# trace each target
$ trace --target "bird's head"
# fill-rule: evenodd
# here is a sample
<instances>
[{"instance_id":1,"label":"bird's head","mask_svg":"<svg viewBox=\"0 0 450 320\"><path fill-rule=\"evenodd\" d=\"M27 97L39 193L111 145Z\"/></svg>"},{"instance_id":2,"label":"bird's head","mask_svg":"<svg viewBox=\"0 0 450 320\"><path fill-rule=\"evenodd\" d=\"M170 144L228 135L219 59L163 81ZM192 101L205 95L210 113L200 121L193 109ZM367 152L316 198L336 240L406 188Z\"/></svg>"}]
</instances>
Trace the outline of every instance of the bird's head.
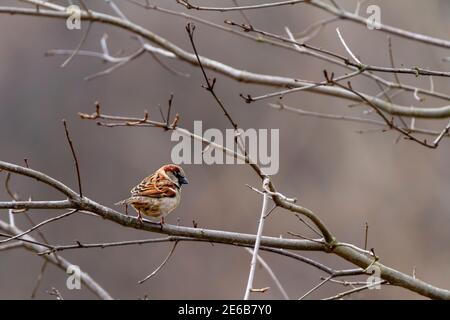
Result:
<instances>
[{"instance_id":1,"label":"bird's head","mask_svg":"<svg viewBox=\"0 0 450 320\"><path fill-rule=\"evenodd\" d=\"M188 184L188 181L185 174L183 170L180 166L172 164L167 164L169 165L165 165L158 170L161 171L167 176L167 178L170 180L174 183L179 187L180 187L180 189L183 184Z\"/></svg>"}]
</instances>

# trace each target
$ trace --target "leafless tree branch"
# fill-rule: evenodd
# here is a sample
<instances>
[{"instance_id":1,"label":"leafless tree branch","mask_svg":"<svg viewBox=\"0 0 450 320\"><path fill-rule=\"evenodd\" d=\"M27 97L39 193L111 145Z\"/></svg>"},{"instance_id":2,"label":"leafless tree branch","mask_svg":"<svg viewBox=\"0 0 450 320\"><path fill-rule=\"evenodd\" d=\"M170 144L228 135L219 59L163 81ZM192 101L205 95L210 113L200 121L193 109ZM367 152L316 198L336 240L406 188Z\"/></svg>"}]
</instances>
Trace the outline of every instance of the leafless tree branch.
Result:
<instances>
[{"instance_id":1,"label":"leafless tree branch","mask_svg":"<svg viewBox=\"0 0 450 320\"><path fill-rule=\"evenodd\" d=\"M106 291L85 272L81 271L81 280L83 284L99 298L107 300L111 300L112 298L107 291ZM64 272L73 264L65 259L60 257L56 257L53 253L49 255L42 255L41 257L47 261L55 265ZM22 246L26 249L38 254L47 249L42 247L43 246L33 243L36 240L28 235L23 235L25 236L21 236L21 240L28 240L23 242L22 241ZM0 220L0 230L7 232L14 236L18 236L25 233L19 229L8 224Z\"/></svg>"},{"instance_id":2,"label":"leafless tree branch","mask_svg":"<svg viewBox=\"0 0 450 320\"><path fill-rule=\"evenodd\" d=\"M163 49L169 52L179 59L194 65L199 65L195 55L187 52L165 39L138 25L113 16L97 12L91 11L88 13L82 10L81 18L88 21L95 21L116 26L129 31L159 46ZM200 56L200 58L204 67L243 82L259 84L280 87L296 87L308 85L304 81L278 76L267 75L254 73L237 69L214 60ZM422 108L404 106L388 103L383 100L362 94L369 100L382 110L394 115L400 115L419 118L445 118L450 116L450 106ZM18 14L48 17L64 19L70 15L64 11L64 7L51 5L52 11L48 10L41 10L37 11L33 9L10 7L0 7L0 13ZM323 87L322 86L309 89L313 92L330 95L355 101L361 101L360 97L339 88L335 88L327 86ZM38 0L27 0L31 3L38 4L44 7L49 7L49 4Z\"/></svg>"}]
</instances>

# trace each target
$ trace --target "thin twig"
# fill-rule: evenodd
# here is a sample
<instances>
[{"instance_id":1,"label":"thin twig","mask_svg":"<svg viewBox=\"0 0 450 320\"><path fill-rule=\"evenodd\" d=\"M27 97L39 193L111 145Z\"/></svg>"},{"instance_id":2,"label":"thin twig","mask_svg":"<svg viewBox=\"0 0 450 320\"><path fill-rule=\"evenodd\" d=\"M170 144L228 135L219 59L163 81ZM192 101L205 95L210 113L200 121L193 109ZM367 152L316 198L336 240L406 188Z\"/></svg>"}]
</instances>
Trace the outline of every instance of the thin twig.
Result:
<instances>
[{"instance_id":1,"label":"thin twig","mask_svg":"<svg viewBox=\"0 0 450 320\"><path fill-rule=\"evenodd\" d=\"M368 238L369 226L367 222L365 224L365 235L364 246L364 250L367 250Z\"/></svg>"},{"instance_id":2,"label":"thin twig","mask_svg":"<svg viewBox=\"0 0 450 320\"><path fill-rule=\"evenodd\" d=\"M339 28L336 28L336 31L341 42L346 50L353 59L356 62L360 65L362 65L362 64L359 59L355 56L346 43L344 39L339 30Z\"/></svg>"},{"instance_id":3,"label":"thin twig","mask_svg":"<svg viewBox=\"0 0 450 320\"><path fill-rule=\"evenodd\" d=\"M68 64L77 54L83 45L87 38L91 28L92 24L93 24L91 20L90 22L89 20L87 28L85 32L79 42L77 46L70 56L62 63L60 67L63 68L68 65Z\"/></svg>"},{"instance_id":4,"label":"thin twig","mask_svg":"<svg viewBox=\"0 0 450 320\"><path fill-rule=\"evenodd\" d=\"M45 260L42 265L40 269L40 271L36 280L36 283L31 295L31 297L32 299L36 297L36 294L39 287L42 281L43 275L45 271L48 264L48 260Z\"/></svg>"},{"instance_id":5,"label":"thin twig","mask_svg":"<svg viewBox=\"0 0 450 320\"><path fill-rule=\"evenodd\" d=\"M243 18L246 22L246 23L251 24L251 23L247 15L244 10L239 10L239 11ZM235 7L239 7L238 1L236 0L232 0L235 6Z\"/></svg>"},{"instance_id":6,"label":"thin twig","mask_svg":"<svg viewBox=\"0 0 450 320\"><path fill-rule=\"evenodd\" d=\"M232 11L238 11L258 9L262 9L266 8L277 7L287 5L292 5L305 2L305 0L295 0L285 1L270 3L254 5L243 6L231 7L204 7L193 5L187 0L177 0L177 3L181 4L187 8L187 9L191 9L207 11L217 11L221 12Z\"/></svg>"},{"instance_id":7,"label":"thin twig","mask_svg":"<svg viewBox=\"0 0 450 320\"><path fill-rule=\"evenodd\" d=\"M78 184L79 196L82 197L83 197L82 192L82 186L81 182L80 171L78 161L74 147L68 131L67 124L65 119L63 119L63 123L66 137L71 150L71 151L75 165L77 178Z\"/></svg>"},{"instance_id":8,"label":"thin twig","mask_svg":"<svg viewBox=\"0 0 450 320\"><path fill-rule=\"evenodd\" d=\"M59 220L71 215L79 210L75 209L55 217L46 220L34 226L20 234L18 234L4 240L0 240L0 243L5 243L13 240L18 239L34 230L39 228L42 226L57 220Z\"/></svg>"},{"instance_id":9,"label":"thin twig","mask_svg":"<svg viewBox=\"0 0 450 320\"><path fill-rule=\"evenodd\" d=\"M354 67L356 70L360 69L364 69L364 71L375 71L385 73L395 73L408 74L416 76L420 75L427 76L432 76L430 75L445 77L450 77L450 72L444 71L430 70L418 67L400 68L392 68L380 66L368 65L352 61L347 57L339 54L335 52L301 42L295 41L285 37L265 31L257 29L250 25L238 23L228 20L223 21L229 25L240 27L244 32L252 32L260 34L264 36L279 40L283 42L300 46L310 50L308 51L314 51L322 54L322 59L339 64L340 61L344 65ZM298 52L300 52L295 48L290 48ZM355 61L359 61L355 56ZM387 84L386 80L382 80ZM330 58L336 58L331 60Z\"/></svg>"},{"instance_id":10,"label":"thin twig","mask_svg":"<svg viewBox=\"0 0 450 320\"><path fill-rule=\"evenodd\" d=\"M225 117L229 120L235 130L239 129L238 128L237 124L236 124L220 99L216 94L214 90L214 87L216 80L215 78L211 81L208 77L202 63L199 55L196 48L194 40L194 35L195 25L189 22L186 26L186 30L189 36L190 41L202 72L206 83L206 88L213 96L224 113Z\"/></svg>"},{"instance_id":11,"label":"thin twig","mask_svg":"<svg viewBox=\"0 0 450 320\"><path fill-rule=\"evenodd\" d=\"M311 289L301 296L298 300L302 300L306 298L306 297L310 295L326 283L330 281L335 278L340 277L352 276L366 274L366 270L360 269L352 269L348 270L343 270L335 271L331 273L329 273L329 276L325 278L322 278L322 281Z\"/></svg>"},{"instance_id":12,"label":"thin twig","mask_svg":"<svg viewBox=\"0 0 450 320\"><path fill-rule=\"evenodd\" d=\"M429 44L445 48L450 48L450 41L433 37L426 35L413 32L388 25L381 23L377 23L377 30L422 43ZM342 19L350 21L355 22L364 26L367 26L367 18L354 13L342 10L336 9L333 5L329 5L323 2L318 0L308 1L306 3L322 10L330 13Z\"/></svg>"},{"instance_id":13,"label":"thin twig","mask_svg":"<svg viewBox=\"0 0 450 320\"><path fill-rule=\"evenodd\" d=\"M144 283L146 281L152 277L157 274L157 273L168 261L174 252L176 247L178 243L176 240L172 248L167 256L161 264L150 274L143 279L137 282L140 284Z\"/></svg>"},{"instance_id":14,"label":"thin twig","mask_svg":"<svg viewBox=\"0 0 450 320\"><path fill-rule=\"evenodd\" d=\"M245 96L241 95L247 103L253 102L265 99L280 96L282 97L288 94L296 92L305 91L314 88L327 85L327 81L323 81L318 83L314 83L300 87L274 92L259 96L255 97L248 95ZM335 78L335 81L340 81L352 78L362 73L365 69L360 69L348 74Z\"/></svg>"},{"instance_id":15,"label":"thin twig","mask_svg":"<svg viewBox=\"0 0 450 320\"><path fill-rule=\"evenodd\" d=\"M314 292L330 280L331 280L333 276L331 275L324 279L315 286L308 291L299 298L298 300L302 300L306 298L308 296Z\"/></svg>"},{"instance_id":16,"label":"thin twig","mask_svg":"<svg viewBox=\"0 0 450 320\"><path fill-rule=\"evenodd\" d=\"M380 281L368 284L364 286L359 287L346 291L330 297L321 300L336 300L342 298L351 294L355 293L372 288L373 287L385 284L388 282L384 280L383 280L381 281Z\"/></svg>"},{"instance_id":17,"label":"thin twig","mask_svg":"<svg viewBox=\"0 0 450 320\"><path fill-rule=\"evenodd\" d=\"M259 255L258 256L258 260L266 271L272 279L278 288L282 295L285 300L289 300L289 297L281 283L276 275L264 259ZM246 251L250 253L251 255L253 254L253 250L249 248L246 248Z\"/></svg>"},{"instance_id":18,"label":"thin twig","mask_svg":"<svg viewBox=\"0 0 450 320\"><path fill-rule=\"evenodd\" d=\"M394 58L392 48L392 44L391 37L388 37L388 41L389 57L392 69L393 68L395 68ZM401 83L399 77L397 73L394 73L394 74L395 79L397 83L401 88Z\"/></svg>"},{"instance_id":19,"label":"thin twig","mask_svg":"<svg viewBox=\"0 0 450 320\"><path fill-rule=\"evenodd\" d=\"M81 281L83 285L84 285L99 298L107 300L111 300L112 298L110 294L85 272L81 270ZM24 235L20 240L23 241L22 243L25 248L35 253L40 253L43 249L48 247L44 244L40 244L33 238L28 235ZM66 272L67 268L71 265L73 265L73 263L61 257L58 259L53 255L43 255L42 258L48 261L56 266L64 272ZM0 220L0 229L11 234L15 235L19 235L25 233L17 228L11 226Z\"/></svg>"},{"instance_id":20,"label":"thin twig","mask_svg":"<svg viewBox=\"0 0 450 320\"><path fill-rule=\"evenodd\" d=\"M321 237L322 235L312 226L311 225L311 224L304 220L299 214L295 214L295 215L299 221L306 225L312 232Z\"/></svg>"},{"instance_id":21,"label":"thin twig","mask_svg":"<svg viewBox=\"0 0 450 320\"><path fill-rule=\"evenodd\" d=\"M24 245L20 242L26 242L40 246L50 249L53 247L44 243L32 240L29 240L25 238L19 237L21 238L15 239L18 242L3 244L0 248L5 248L5 250L10 248L10 246L15 247L13 246L18 245L22 246ZM8 239L12 236L10 234L0 233L0 237L3 237ZM11 226L13 225L8 224L9 227L16 228L16 226Z\"/></svg>"},{"instance_id":22,"label":"thin twig","mask_svg":"<svg viewBox=\"0 0 450 320\"><path fill-rule=\"evenodd\" d=\"M439 144L443 137L449 134L450 128L450 121L445 128L442 131L439 135L433 142L433 146L437 148Z\"/></svg>"},{"instance_id":23,"label":"thin twig","mask_svg":"<svg viewBox=\"0 0 450 320\"><path fill-rule=\"evenodd\" d=\"M174 97L173 93L171 93L168 103L168 107L166 119L166 126L169 127L170 123L169 124L170 120L170 115L172 106L173 98Z\"/></svg>"},{"instance_id":24,"label":"thin twig","mask_svg":"<svg viewBox=\"0 0 450 320\"><path fill-rule=\"evenodd\" d=\"M294 108L282 103L269 103L268 106L281 111L285 110L299 115L301 116L318 118L334 120L338 120L354 122L365 123L382 126L386 126L384 122L376 120L366 118L350 116L334 114L329 114L311 111L304 110L299 108Z\"/></svg>"},{"instance_id":25,"label":"thin twig","mask_svg":"<svg viewBox=\"0 0 450 320\"><path fill-rule=\"evenodd\" d=\"M393 121L388 119L378 107L370 101L362 94L352 89L352 88L349 82L349 87L346 87L338 83L333 82L331 77L329 79L331 83L351 92L360 98L373 108L376 113L385 121L389 128L393 129L404 135L407 139L412 140L418 143L423 146L433 149L437 148L438 144L429 144L425 138L425 140L421 140L412 135L409 129L404 129L397 126ZM443 136L449 131L443 130ZM326 71L325 73L326 77L327 77Z\"/></svg>"},{"instance_id":26,"label":"thin twig","mask_svg":"<svg viewBox=\"0 0 450 320\"><path fill-rule=\"evenodd\" d=\"M178 71L165 64L157 55L156 53L151 50L147 50L148 52L153 58L156 62L166 70L171 73L180 76L189 77L189 74L186 74ZM109 4L111 8L115 11L118 16L125 21L129 21L129 20L116 4L111 0L105 0L105 2ZM144 49L150 47L141 36L137 37Z\"/></svg>"}]
</instances>

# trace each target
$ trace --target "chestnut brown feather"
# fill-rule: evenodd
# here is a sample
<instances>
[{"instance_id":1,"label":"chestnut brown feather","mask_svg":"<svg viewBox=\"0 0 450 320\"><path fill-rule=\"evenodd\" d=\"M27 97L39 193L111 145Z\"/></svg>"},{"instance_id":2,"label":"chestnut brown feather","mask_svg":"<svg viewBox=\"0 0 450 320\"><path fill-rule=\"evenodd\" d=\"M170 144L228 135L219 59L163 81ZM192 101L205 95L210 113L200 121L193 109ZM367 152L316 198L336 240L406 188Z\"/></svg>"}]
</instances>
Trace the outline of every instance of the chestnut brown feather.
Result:
<instances>
[{"instance_id":1,"label":"chestnut brown feather","mask_svg":"<svg viewBox=\"0 0 450 320\"><path fill-rule=\"evenodd\" d=\"M115 204L118 205L131 205L138 213L140 221L142 219L141 214L156 218L161 217L162 222L164 217L172 211L179 205L180 199L181 185L188 183L184 173L181 167L174 165L166 165L158 169L154 174L143 179L138 185L131 189L131 197Z\"/></svg>"}]
</instances>

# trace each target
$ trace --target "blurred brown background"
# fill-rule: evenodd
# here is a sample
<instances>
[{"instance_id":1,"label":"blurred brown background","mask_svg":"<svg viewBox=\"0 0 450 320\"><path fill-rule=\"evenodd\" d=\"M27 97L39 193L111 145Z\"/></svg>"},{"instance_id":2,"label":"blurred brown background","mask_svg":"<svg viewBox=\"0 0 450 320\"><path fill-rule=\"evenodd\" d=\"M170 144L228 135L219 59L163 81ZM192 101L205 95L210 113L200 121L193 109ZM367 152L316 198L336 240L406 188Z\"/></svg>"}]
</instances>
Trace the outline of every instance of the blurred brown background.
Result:
<instances>
[{"instance_id":1,"label":"blurred brown background","mask_svg":"<svg viewBox=\"0 0 450 320\"><path fill-rule=\"evenodd\" d=\"M22 165L26 157L32 168L43 171L76 189L76 176L60 119L67 119L79 158L85 195L108 206L128 196L129 189L164 163L170 162L170 135L156 128L104 128L78 118L77 112L94 112L94 101L100 101L104 113L119 115L142 116L144 109L159 120L158 104L165 106L170 93L174 93L174 111L181 114L181 126L192 129L194 120L202 120L204 128L229 128L228 123L209 94L201 86L203 79L199 70L179 61L165 60L173 68L191 74L190 79L172 75L146 55L109 75L87 82L82 79L109 66L95 58L77 57L65 68L59 67L65 57L44 57L47 49L75 49L83 31L67 31L63 20L1 15L0 20L0 159ZM355 133L372 126L300 117L270 109L266 100L249 105L239 98L239 93L262 94L276 89L238 83L218 74L217 92L230 109L231 114L243 128L280 128L280 171L273 179L281 192L299 199L300 204L314 210L341 240L364 246L364 222L370 223L369 244L387 265L409 274L416 268L416 277L438 286L450 289L450 250L449 143L445 140L436 151L406 141L395 142L395 133ZM250 256L243 248L197 243L181 243L167 265L152 279L141 286L136 282L153 271L166 256L172 244L156 244L115 248L66 251L61 254L90 274L116 299L136 299L148 295L150 299L242 298L249 270ZM167 222L191 226L193 220L205 228L255 233L261 205L261 197L248 189L244 184L260 185L250 168L240 165L183 165L191 183L184 189L181 206L167 218ZM196 41L201 54L249 71L322 81L322 69L343 73L341 69L306 56L251 41L197 24ZM450 39L450 3L444 0L426 1L413 0L371 1L362 6L363 15L368 4L380 4L382 23L445 39ZM70 244L77 240L87 243L150 238L157 235L129 229L101 219L78 215L47 225L43 230L51 243ZM345 54L334 29L339 26L349 46L366 63L389 66L387 35L349 22L337 21L326 29L310 43ZM29 299L42 263L41 258L20 249L0 253L0 299ZM304 4L289 7L249 11L248 15L254 26L283 35L285 25L296 33L328 15ZM191 51L183 19L141 9L121 0L117 3L131 20ZM292 298L297 298L317 284L323 274L309 266L274 254L262 253ZM442 70L450 68L441 58L450 56L449 51L393 37L393 47L396 63ZM348 101L303 92L285 97L286 104L310 110L343 114L362 115L362 108L347 109ZM127 55L139 47L128 32L95 23L83 48L100 52L99 38L107 31L112 54L122 49ZM87 289L68 291L65 287L66 275L51 265L45 274L37 298L54 299L44 292L54 286L68 299L95 298ZM278 209L266 223L265 235L288 237L287 230L310 235L296 218ZM11 186L23 196L41 200L62 198L52 190L29 179L13 176ZM358 299L421 298L400 288L386 287L351 296ZM267 293L252 297L277 299L282 297L264 269L258 268L255 287L272 287ZM440 106L446 103L429 98L419 104L409 92L394 98L401 105ZM188 12L222 24L225 18L243 22L239 13ZM352 266L336 257L318 253L303 253L336 268L347 268ZM346 289L330 282L310 298L325 297ZM375 95L379 88L364 77L352 84L356 88ZM400 75L402 82L427 88L430 80ZM113 13L102 0L84 0L92 9ZM439 129L447 122L417 120L417 126ZM448 79L435 79L435 90L448 93ZM56 212L32 211L33 219L41 220L54 216ZM184 11L175 1L153 1L163 7ZM337 1L347 9L354 10L356 1ZM210 6L231 6L233 2L207 1ZM17 225L27 229L27 221L18 214ZM1 182L0 199L9 199ZM7 210L0 210L0 219L7 219ZM1 5L17 5L18 1L3 1ZM249 5L257 1L240 1Z\"/></svg>"}]
</instances>

